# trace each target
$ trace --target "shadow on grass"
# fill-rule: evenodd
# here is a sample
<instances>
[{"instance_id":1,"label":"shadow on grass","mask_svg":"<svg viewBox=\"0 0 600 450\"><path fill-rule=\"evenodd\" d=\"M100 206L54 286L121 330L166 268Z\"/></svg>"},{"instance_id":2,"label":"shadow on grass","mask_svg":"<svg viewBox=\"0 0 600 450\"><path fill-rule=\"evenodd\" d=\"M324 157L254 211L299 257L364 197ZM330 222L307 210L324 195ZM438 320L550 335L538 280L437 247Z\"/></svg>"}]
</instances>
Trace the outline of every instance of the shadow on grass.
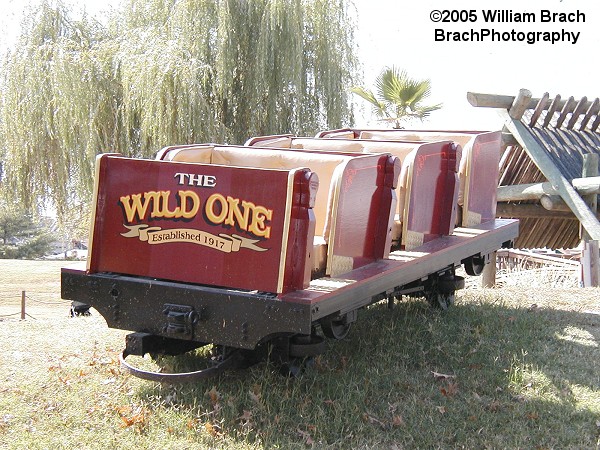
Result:
<instances>
[{"instance_id":1,"label":"shadow on grass","mask_svg":"<svg viewBox=\"0 0 600 450\"><path fill-rule=\"evenodd\" d=\"M270 448L301 448L313 446L320 448L516 448L592 448L597 446L600 415L600 315L518 305L530 300L525 297L514 302L501 300L495 292L485 294L480 291L462 294L455 307L445 312L433 310L420 300L403 301L390 311L383 305L376 305L359 312L359 319L346 340L332 342L327 352L316 359L299 379L291 379L280 376L275 366L263 363L241 372L232 372L201 384L176 386L148 384L137 394L150 404L157 399L168 399L156 408L176 411L184 419L194 421L200 432L210 434L217 441L226 437L255 446Z\"/></svg>"}]
</instances>

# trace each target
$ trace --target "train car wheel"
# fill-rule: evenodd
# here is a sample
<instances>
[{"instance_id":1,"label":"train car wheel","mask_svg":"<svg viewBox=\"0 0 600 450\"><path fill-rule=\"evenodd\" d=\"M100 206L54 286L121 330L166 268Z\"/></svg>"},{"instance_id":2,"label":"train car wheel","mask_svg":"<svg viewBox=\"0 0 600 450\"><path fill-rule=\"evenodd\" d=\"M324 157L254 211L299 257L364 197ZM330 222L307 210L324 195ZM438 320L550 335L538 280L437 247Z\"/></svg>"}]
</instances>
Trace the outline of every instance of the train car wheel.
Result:
<instances>
[{"instance_id":1,"label":"train car wheel","mask_svg":"<svg viewBox=\"0 0 600 450\"><path fill-rule=\"evenodd\" d=\"M440 294L438 301L439 304L441 302L444 303L440 305L442 309L446 309L454 305L455 303L455 294L453 291L452 293L444 294Z\"/></svg>"},{"instance_id":2,"label":"train car wheel","mask_svg":"<svg viewBox=\"0 0 600 450\"><path fill-rule=\"evenodd\" d=\"M289 340L289 356L293 358L303 358L315 356L324 352L326 348L325 340L321 336L313 335L308 335L304 336L295 336Z\"/></svg>"},{"instance_id":3,"label":"train car wheel","mask_svg":"<svg viewBox=\"0 0 600 450\"><path fill-rule=\"evenodd\" d=\"M464 267L467 274L471 276L478 276L482 273L485 266L485 258L480 255L474 255L464 260Z\"/></svg>"},{"instance_id":4,"label":"train car wheel","mask_svg":"<svg viewBox=\"0 0 600 450\"><path fill-rule=\"evenodd\" d=\"M428 300L431 306L445 310L454 305L455 301L455 296L454 292L450 293L436 293L428 297Z\"/></svg>"},{"instance_id":5,"label":"train car wheel","mask_svg":"<svg viewBox=\"0 0 600 450\"><path fill-rule=\"evenodd\" d=\"M438 308L445 310L454 305L455 301L455 291L465 288L465 277L457 276L452 273L438 278L434 278L429 286L425 291L424 295L429 304L434 308Z\"/></svg>"},{"instance_id":6,"label":"train car wheel","mask_svg":"<svg viewBox=\"0 0 600 450\"><path fill-rule=\"evenodd\" d=\"M321 322L322 330L326 337L335 339L340 340L345 338L349 333L351 327L351 323L348 323L343 319L336 320L332 319L325 319Z\"/></svg>"}]
</instances>

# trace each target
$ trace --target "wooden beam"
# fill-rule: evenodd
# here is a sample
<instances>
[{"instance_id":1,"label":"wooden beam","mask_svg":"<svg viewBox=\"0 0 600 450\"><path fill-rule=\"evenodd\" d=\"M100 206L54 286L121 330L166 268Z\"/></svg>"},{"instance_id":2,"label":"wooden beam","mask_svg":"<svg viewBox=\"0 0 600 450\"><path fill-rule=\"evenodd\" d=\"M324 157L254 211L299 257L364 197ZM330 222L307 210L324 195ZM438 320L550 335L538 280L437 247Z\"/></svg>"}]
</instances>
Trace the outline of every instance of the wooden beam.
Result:
<instances>
[{"instance_id":1,"label":"wooden beam","mask_svg":"<svg viewBox=\"0 0 600 450\"><path fill-rule=\"evenodd\" d=\"M583 157L582 178L591 177L597 177L599 172L599 155L595 153L584 154ZM582 196L583 199L589 207L592 212L597 212L597 202L598 194L596 193ZM581 229L580 231L583 241L588 241L592 239L585 229Z\"/></svg>"},{"instance_id":2,"label":"wooden beam","mask_svg":"<svg viewBox=\"0 0 600 450\"><path fill-rule=\"evenodd\" d=\"M503 186L498 187L497 192L497 201L512 201L533 200L540 199L542 195L559 195L558 190L548 181L543 183L537 183ZM600 193L600 177L589 177L585 178L576 178L571 181L573 188L581 195L588 195Z\"/></svg>"},{"instance_id":3,"label":"wooden beam","mask_svg":"<svg viewBox=\"0 0 600 450\"><path fill-rule=\"evenodd\" d=\"M552 211L556 211L571 212L570 208L564 201L560 195L551 195L545 194L541 196L540 201L541 205L547 210Z\"/></svg>"},{"instance_id":4,"label":"wooden beam","mask_svg":"<svg viewBox=\"0 0 600 450\"><path fill-rule=\"evenodd\" d=\"M587 97L583 96L577 104L569 121L567 127L568 130L572 130L574 126L578 120L580 115L584 112L586 104L587 104Z\"/></svg>"},{"instance_id":5,"label":"wooden beam","mask_svg":"<svg viewBox=\"0 0 600 450\"><path fill-rule=\"evenodd\" d=\"M566 212L564 211L549 211L539 204L518 204L501 202L497 204L496 217L502 217L507 218L509 217L525 219L557 219L578 220L571 211Z\"/></svg>"},{"instance_id":6,"label":"wooden beam","mask_svg":"<svg viewBox=\"0 0 600 450\"><path fill-rule=\"evenodd\" d=\"M549 93L545 92L543 96L539 101L532 115L529 125L530 127L534 127L542 112L547 108L549 101Z\"/></svg>"},{"instance_id":7,"label":"wooden beam","mask_svg":"<svg viewBox=\"0 0 600 450\"><path fill-rule=\"evenodd\" d=\"M533 161L544 175L552 184L571 209L587 232L592 240L600 240L600 223L595 215L574 188L554 164L547 152L538 142L525 125L509 116L507 110L504 114L506 120L505 125L522 146Z\"/></svg>"},{"instance_id":8,"label":"wooden beam","mask_svg":"<svg viewBox=\"0 0 600 450\"><path fill-rule=\"evenodd\" d=\"M589 179L598 178L599 172L600 159L600 155L595 153L584 154L583 157L582 179ZM597 208L597 193L592 193L585 196L584 200L588 201L588 203L593 210Z\"/></svg>"},{"instance_id":9,"label":"wooden beam","mask_svg":"<svg viewBox=\"0 0 600 450\"><path fill-rule=\"evenodd\" d=\"M598 114L597 114L596 118L590 128L590 131L595 132L600 124L600 113Z\"/></svg>"},{"instance_id":10,"label":"wooden beam","mask_svg":"<svg viewBox=\"0 0 600 450\"><path fill-rule=\"evenodd\" d=\"M561 102L561 97L560 95L556 95L556 96L552 102L546 115L544 119L544 121L542 127L545 128L548 126L556 110L558 110L560 106Z\"/></svg>"},{"instance_id":11,"label":"wooden beam","mask_svg":"<svg viewBox=\"0 0 600 450\"><path fill-rule=\"evenodd\" d=\"M565 120L568 114L573 111L574 108L576 103L573 97L571 96L564 105L562 109L556 124L554 128L560 128Z\"/></svg>"},{"instance_id":12,"label":"wooden beam","mask_svg":"<svg viewBox=\"0 0 600 450\"><path fill-rule=\"evenodd\" d=\"M516 97L514 96L491 94L468 92L467 95L467 99L472 106L477 107L482 107L506 109L510 109ZM535 109L541 99L542 98L531 98L525 109ZM560 100L560 95L557 95L558 101L556 108L560 110L563 108L567 100ZM587 100L584 107L586 110L591 106L592 101Z\"/></svg>"},{"instance_id":13,"label":"wooden beam","mask_svg":"<svg viewBox=\"0 0 600 450\"><path fill-rule=\"evenodd\" d=\"M509 116L516 120L520 120L528 106L532 97L532 95L530 91L526 89L520 89L519 93L513 102L509 110Z\"/></svg>"},{"instance_id":14,"label":"wooden beam","mask_svg":"<svg viewBox=\"0 0 600 450\"><path fill-rule=\"evenodd\" d=\"M583 131L591 119L591 117L599 112L600 108L600 99L596 98L592 103L588 109L580 125L579 130Z\"/></svg>"},{"instance_id":15,"label":"wooden beam","mask_svg":"<svg viewBox=\"0 0 600 450\"><path fill-rule=\"evenodd\" d=\"M467 99L472 106L477 107L485 107L498 108L509 109L512 105L515 99L515 96L500 95L468 92L467 95Z\"/></svg>"},{"instance_id":16,"label":"wooden beam","mask_svg":"<svg viewBox=\"0 0 600 450\"><path fill-rule=\"evenodd\" d=\"M551 256L547 254L539 253L532 251L526 251L514 249L499 249L497 252L497 256L503 258L514 258L523 261L530 261L535 263L553 265L561 265L567 268L579 268L580 264L578 261L572 260L558 256Z\"/></svg>"}]
</instances>

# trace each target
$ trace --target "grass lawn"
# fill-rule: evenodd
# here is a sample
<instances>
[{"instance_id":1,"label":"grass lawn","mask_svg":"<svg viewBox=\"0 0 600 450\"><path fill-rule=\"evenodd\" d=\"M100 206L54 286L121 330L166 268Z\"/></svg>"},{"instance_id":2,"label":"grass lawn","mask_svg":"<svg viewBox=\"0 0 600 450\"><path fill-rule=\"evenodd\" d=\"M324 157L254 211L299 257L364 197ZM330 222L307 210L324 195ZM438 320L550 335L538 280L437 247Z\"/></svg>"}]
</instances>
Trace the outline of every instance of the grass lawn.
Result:
<instances>
[{"instance_id":1,"label":"grass lawn","mask_svg":"<svg viewBox=\"0 0 600 450\"><path fill-rule=\"evenodd\" d=\"M347 339L331 343L298 380L282 377L272 365L263 362L245 371L230 372L202 383L171 386L139 380L122 372L117 357L124 344L125 331L111 330L94 310L91 317L68 318L68 303L60 300L58 275L61 262L0 261L0 449L205 449L307 449L515 448L566 449L598 448L600 431L600 289L511 286L497 289L466 289L458 294L456 306L447 311L432 310L420 299L405 299L391 311L381 304L362 310ZM30 318L19 320L20 291L26 290L32 299Z\"/></svg>"}]
</instances>

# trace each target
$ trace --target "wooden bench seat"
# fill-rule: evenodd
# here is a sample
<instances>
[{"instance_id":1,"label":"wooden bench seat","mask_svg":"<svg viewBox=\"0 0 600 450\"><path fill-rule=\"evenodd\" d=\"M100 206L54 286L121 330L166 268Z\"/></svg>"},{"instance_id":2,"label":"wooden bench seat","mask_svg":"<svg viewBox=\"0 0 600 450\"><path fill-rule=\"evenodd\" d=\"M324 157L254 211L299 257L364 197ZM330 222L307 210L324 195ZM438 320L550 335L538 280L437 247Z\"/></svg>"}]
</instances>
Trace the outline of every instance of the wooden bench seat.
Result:
<instances>
[{"instance_id":1,"label":"wooden bench seat","mask_svg":"<svg viewBox=\"0 0 600 450\"><path fill-rule=\"evenodd\" d=\"M459 144L463 148L458 157L459 191L457 201L462 210L458 218L458 225L467 227L479 224L485 221L494 219L496 212L496 193L500 158L501 132L469 131L446 131L402 130L374 130L340 129L320 132L316 136L320 138L331 138L336 139L342 136L347 139L360 139L389 140L406 142L412 140L421 142L425 141L429 142L450 140Z\"/></svg>"},{"instance_id":2,"label":"wooden bench seat","mask_svg":"<svg viewBox=\"0 0 600 450\"><path fill-rule=\"evenodd\" d=\"M398 160L387 155L364 154L352 155L329 153L315 153L276 149L232 146L198 145L166 148L157 154L158 159L179 162L193 162L228 166L273 169L307 168L318 174L319 184L313 210L315 217L315 244L312 256L315 275L337 275L387 255L390 248L391 212L396 206L394 191L399 173L400 164ZM344 228L343 240L339 231Z\"/></svg>"},{"instance_id":3,"label":"wooden bench seat","mask_svg":"<svg viewBox=\"0 0 600 450\"><path fill-rule=\"evenodd\" d=\"M439 143L407 141L406 142L359 139L352 133L353 139L339 138L346 134L342 133L328 139L318 138L296 137L289 135L255 137L248 140L245 145L262 147L266 145L281 145L293 150L316 152L335 152L347 154L376 154L381 153L390 154L398 158L402 164L399 182L396 189L397 203L392 231L392 242L406 249L411 249L440 234L451 234L456 218L455 198L458 193L458 180L454 180L456 176L456 152L460 148L449 141ZM437 184L441 176L447 185L443 188ZM419 163L418 171L419 175L415 175L415 162ZM441 199L448 197L449 204L445 205ZM440 188L447 192L441 193ZM409 207L417 210L410 211ZM445 173L450 170L450 175Z\"/></svg>"}]
</instances>

